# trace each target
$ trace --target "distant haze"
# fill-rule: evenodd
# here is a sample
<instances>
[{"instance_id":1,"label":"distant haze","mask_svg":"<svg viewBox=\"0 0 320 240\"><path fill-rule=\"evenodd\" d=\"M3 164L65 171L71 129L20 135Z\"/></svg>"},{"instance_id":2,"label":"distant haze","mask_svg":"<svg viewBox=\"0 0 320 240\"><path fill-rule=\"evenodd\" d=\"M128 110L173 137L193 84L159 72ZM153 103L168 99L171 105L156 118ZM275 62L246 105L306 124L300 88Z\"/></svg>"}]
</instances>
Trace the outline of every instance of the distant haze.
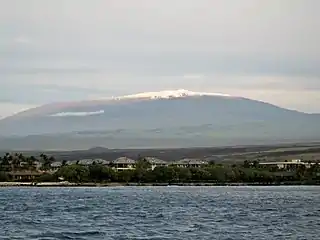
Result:
<instances>
[{"instance_id":1,"label":"distant haze","mask_svg":"<svg viewBox=\"0 0 320 240\"><path fill-rule=\"evenodd\" d=\"M214 0L90 0L0 0L0 84L1 88L0 105L0 117L7 116L20 111L47 103L106 98L143 92L176 89L186 89L202 92L216 92L266 101L282 107L308 112L320 112L320 27L320 0L246 0L236 1Z\"/></svg>"}]
</instances>

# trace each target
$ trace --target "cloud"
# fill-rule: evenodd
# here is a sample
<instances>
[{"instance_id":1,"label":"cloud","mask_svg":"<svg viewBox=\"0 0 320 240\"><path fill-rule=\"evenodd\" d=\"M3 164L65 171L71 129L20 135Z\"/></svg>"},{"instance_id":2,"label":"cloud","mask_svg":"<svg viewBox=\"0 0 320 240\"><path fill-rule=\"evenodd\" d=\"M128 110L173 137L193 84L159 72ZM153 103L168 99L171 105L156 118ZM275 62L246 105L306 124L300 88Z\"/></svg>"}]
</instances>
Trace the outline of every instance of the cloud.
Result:
<instances>
[{"instance_id":1,"label":"cloud","mask_svg":"<svg viewBox=\"0 0 320 240\"><path fill-rule=\"evenodd\" d=\"M104 113L104 111L102 110L98 111L92 112L65 112L57 113L50 116L54 117L79 117L86 116L99 115Z\"/></svg>"},{"instance_id":2,"label":"cloud","mask_svg":"<svg viewBox=\"0 0 320 240\"><path fill-rule=\"evenodd\" d=\"M205 77L204 75L198 74L187 74L183 75L183 78L188 79L201 79Z\"/></svg>"},{"instance_id":3,"label":"cloud","mask_svg":"<svg viewBox=\"0 0 320 240\"><path fill-rule=\"evenodd\" d=\"M320 17L318 13L320 1L316 0L301 1L297 0L245 0L232 2L220 0L169 0L157 1L141 0L131 1L119 0L97 1L75 0L66 1L60 0L51 1L31 0L27 2L14 0L4 2L4 7L0 9L0 22L3 30L0 34L0 84L2 88L2 100L11 103L37 105L53 101L62 101L98 98L131 94L139 92L183 88L198 91L222 92L265 100L281 105L308 111L319 110L317 93L320 88L320 47Z\"/></svg>"},{"instance_id":4,"label":"cloud","mask_svg":"<svg viewBox=\"0 0 320 240\"><path fill-rule=\"evenodd\" d=\"M27 44L31 42L31 39L26 36L22 35L18 36L13 39L14 43L23 44Z\"/></svg>"}]
</instances>

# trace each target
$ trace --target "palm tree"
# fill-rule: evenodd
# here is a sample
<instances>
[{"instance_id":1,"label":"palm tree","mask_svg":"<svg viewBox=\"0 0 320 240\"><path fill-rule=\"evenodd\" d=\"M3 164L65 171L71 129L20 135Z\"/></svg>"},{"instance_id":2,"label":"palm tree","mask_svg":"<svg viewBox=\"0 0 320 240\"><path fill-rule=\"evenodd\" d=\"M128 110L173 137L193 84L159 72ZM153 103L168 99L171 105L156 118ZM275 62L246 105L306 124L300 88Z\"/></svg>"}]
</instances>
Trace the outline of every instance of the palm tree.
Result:
<instances>
[{"instance_id":1,"label":"palm tree","mask_svg":"<svg viewBox=\"0 0 320 240\"><path fill-rule=\"evenodd\" d=\"M150 168L151 166L150 162L148 161L143 157L139 157L139 158L136 163L136 169L146 170Z\"/></svg>"},{"instance_id":2,"label":"palm tree","mask_svg":"<svg viewBox=\"0 0 320 240\"><path fill-rule=\"evenodd\" d=\"M25 159L25 156L21 153L17 155L18 159L22 161Z\"/></svg>"},{"instance_id":3,"label":"palm tree","mask_svg":"<svg viewBox=\"0 0 320 240\"><path fill-rule=\"evenodd\" d=\"M5 168L4 163L2 157L0 157L0 173L2 171L6 171L4 170Z\"/></svg>"},{"instance_id":4,"label":"palm tree","mask_svg":"<svg viewBox=\"0 0 320 240\"><path fill-rule=\"evenodd\" d=\"M47 158L48 160L48 156L42 153L41 152L40 157L44 162Z\"/></svg>"},{"instance_id":5,"label":"palm tree","mask_svg":"<svg viewBox=\"0 0 320 240\"><path fill-rule=\"evenodd\" d=\"M16 152L15 157L16 158L20 161L19 162L20 167L27 168L28 170L28 164L26 164L26 159L24 155L22 153L18 154Z\"/></svg>"},{"instance_id":6,"label":"palm tree","mask_svg":"<svg viewBox=\"0 0 320 240\"><path fill-rule=\"evenodd\" d=\"M258 168L259 166L259 162L256 160L255 159L252 163L254 168Z\"/></svg>"},{"instance_id":7,"label":"palm tree","mask_svg":"<svg viewBox=\"0 0 320 240\"><path fill-rule=\"evenodd\" d=\"M50 156L48 160L51 164L52 163L55 161L55 158L52 156Z\"/></svg>"},{"instance_id":8,"label":"palm tree","mask_svg":"<svg viewBox=\"0 0 320 240\"><path fill-rule=\"evenodd\" d=\"M10 155L8 158L9 161L11 162L12 168L14 171L19 170L21 166L20 163L21 163L19 157L18 159L18 154L13 155L15 156Z\"/></svg>"},{"instance_id":9,"label":"palm tree","mask_svg":"<svg viewBox=\"0 0 320 240\"><path fill-rule=\"evenodd\" d=\"M26 168L29 170L35 170L36 166L35 165L34 157L30 156L32 157L28 157L26 160L27 163Z\"/></svg>"},{"instance_id":10,"label":"palm tree","mask_svg":"<svg viewBox=\"0 0 320 240\"><path fill-rule=\"evenodd\" d=\"M41 160L42 158L43 166L42 168L45 170L49 170L51 168L51 164L54 160L54 157L50 156L52 157L49 157L45 154L41 153L43 154L40 154Z\"/></svg>"}]
</instances>

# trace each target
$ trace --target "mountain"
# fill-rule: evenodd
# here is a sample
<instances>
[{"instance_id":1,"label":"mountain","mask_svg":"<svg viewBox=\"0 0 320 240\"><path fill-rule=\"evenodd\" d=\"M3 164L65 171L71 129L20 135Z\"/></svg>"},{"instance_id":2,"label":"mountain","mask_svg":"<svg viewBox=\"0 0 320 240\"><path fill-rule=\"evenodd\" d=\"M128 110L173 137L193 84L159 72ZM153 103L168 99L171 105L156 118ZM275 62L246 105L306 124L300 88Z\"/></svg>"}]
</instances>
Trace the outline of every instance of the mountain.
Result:
<instances>
[{"instance_id":1,"label":"mountain","mask_svg":"<svg viewBox=\"0 0 320 240\"><path fill-rule=\"evenodd\" d=\"M209 93L193 92L185 90L170 91L152 92L97 100L50 104L31 109L6 118L0 121L0 147L5 148L34 149L73 149L90 148L96 146L101 146L111 148L146 147L181 147L258 144L278 142L311 141L320 139L320 114L310 114L286 109L270 104L245 98L216 93Z\"/></svg>"}]
</instances>

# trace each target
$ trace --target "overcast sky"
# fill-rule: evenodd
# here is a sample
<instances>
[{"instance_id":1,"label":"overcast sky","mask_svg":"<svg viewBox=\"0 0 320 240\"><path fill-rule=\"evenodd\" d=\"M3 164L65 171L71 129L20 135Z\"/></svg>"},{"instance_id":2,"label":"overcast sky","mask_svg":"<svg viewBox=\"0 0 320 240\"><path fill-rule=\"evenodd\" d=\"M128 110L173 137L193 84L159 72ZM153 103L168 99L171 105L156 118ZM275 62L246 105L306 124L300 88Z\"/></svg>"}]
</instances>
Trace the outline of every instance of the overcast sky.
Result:
<instances>
[{"instance_id":1,"label":"overcast sky","mask_svg":"<svg viewBox=\"0 0 320 240\"><path fill-rule=\"evenodd\" d=\"M90 99L142 92L183 88L194 91L210 91L242 96L265 101L289 108L309 112L320 112L320 0L134 0L0 0L0 84L1 88L0 101L0 116L5 116L27 108L51 102Z\"/></svg>"}]
</instances>

